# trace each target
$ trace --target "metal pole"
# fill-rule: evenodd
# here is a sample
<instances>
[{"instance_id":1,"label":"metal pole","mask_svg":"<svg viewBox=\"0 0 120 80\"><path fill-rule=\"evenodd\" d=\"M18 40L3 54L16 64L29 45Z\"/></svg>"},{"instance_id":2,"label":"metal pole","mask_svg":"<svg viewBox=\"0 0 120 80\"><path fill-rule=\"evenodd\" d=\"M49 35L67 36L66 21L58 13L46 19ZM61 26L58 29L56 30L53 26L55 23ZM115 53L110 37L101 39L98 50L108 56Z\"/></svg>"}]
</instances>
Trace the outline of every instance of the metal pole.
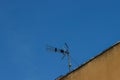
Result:
<instances>
[{"instance_id":1,"label":"metal pole","mask_svg":"<svg viewBox=\"0 0 120 80\"><path fill-rule=\"evenodd\" d=\"M67 53L68 61L68 65L69 73L71 71L71 67L70 58L69 52Z\"/></svg>"}]
</instances>

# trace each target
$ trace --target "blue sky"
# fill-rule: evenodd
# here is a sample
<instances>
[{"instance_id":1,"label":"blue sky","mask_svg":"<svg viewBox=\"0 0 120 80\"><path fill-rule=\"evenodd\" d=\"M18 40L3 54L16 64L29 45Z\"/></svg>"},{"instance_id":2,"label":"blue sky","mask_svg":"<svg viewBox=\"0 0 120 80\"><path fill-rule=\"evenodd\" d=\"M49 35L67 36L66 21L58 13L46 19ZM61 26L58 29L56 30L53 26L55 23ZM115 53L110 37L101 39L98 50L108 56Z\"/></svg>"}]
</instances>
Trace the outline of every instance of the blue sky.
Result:
<instances>
[{"instance_id":1,"label":"blue sky","mask_svg":"<svg viewBox=\"0 0 120 80\"><path fill-rule=\"evenodd\" d=\"M71 64L72 62L72 69L76 68L79 65L83 63L99 53L116 42L120 40L120 4L119 6L120 1L118 0L63 0L0 0L0 80L53 80L57 77L68 72L66 57L62 61L61 59L62 55L60 54L55 53L46 51L46 45L49 45L61 48L64 46L64 42L68 43L69 46L72 59Z\"/></svg>"}]
</instances>

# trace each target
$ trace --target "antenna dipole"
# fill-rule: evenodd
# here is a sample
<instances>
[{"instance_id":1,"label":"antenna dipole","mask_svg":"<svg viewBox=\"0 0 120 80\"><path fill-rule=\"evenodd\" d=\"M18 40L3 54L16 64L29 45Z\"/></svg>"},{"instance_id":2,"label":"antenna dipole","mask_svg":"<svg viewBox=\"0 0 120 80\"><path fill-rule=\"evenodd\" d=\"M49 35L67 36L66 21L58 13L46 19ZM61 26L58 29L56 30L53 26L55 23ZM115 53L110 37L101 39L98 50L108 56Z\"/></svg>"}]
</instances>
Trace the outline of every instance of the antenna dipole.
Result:
<instances>
[{"instance_id":1,"label":"antenna dipole","mask_svg":"<svg viewBox=\"0 0 120 80\"><path fill-rule=\"evenodd\" d=\"M62 56L63 59L66 55L67 56L68 64L68 69L70 73L71 69L71 65L70 56L69 48L67 44L68 43L65 43L65 47L64 48L66 49L60 49L55 47L49 46L48 46L47 50L54 52L57 52L63 54L63 58Z\"/></svg>"}]
</instances>

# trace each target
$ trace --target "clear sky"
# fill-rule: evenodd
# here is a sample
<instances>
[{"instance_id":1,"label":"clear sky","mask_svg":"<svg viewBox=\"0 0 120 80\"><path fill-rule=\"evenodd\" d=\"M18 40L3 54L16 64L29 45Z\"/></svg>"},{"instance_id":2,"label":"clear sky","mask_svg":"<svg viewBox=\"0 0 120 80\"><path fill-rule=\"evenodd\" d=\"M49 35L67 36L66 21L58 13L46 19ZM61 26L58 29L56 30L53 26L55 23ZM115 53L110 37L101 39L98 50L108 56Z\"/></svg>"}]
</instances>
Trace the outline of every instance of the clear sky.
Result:
<instances>
[{"instance_id":1,"label":"clear sky","mask_svg":"<svg viewBox=\"0 0 120 80\"><path fill-rule=\"evenodd\" d=\"M62 54L46 51L46 45L49 45L61 48L64 46L64 42L68 43L68 44L70 48L70 52L72 59L72 69L76 68L79 64L80 65L91 58L92 57L96 55L116 42L120 40L120 1L118 0L0 0L0 80L53 80L57 77L68 72L66 57L62 60L61 61Z\"/></svg>"}]
</instances>

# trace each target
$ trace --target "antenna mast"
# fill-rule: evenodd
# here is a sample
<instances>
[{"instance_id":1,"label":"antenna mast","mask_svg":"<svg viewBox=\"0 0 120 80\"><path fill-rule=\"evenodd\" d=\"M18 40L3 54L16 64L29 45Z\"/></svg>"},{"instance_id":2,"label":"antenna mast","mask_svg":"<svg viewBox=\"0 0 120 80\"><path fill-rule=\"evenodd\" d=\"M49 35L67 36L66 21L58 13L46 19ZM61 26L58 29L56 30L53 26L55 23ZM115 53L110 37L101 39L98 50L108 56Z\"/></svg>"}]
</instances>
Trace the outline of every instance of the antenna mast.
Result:
<instances>
[{"instance_id":1,"label":"antenna mast","mask_svg":"<svg viewBox=\"0 0 120 80\"><path fill-rule=\"evenodd\" d=\"M55 47L48 46L47 50L54 52L62 53L63 55L62 59L63 58L66 56L67 56L68 64L68 69L70 73L71 69L71 65L70 56L69 48L66 42L65 45L64 49L60 49Z\"/></svg>"},{"instance_id":2,"label":"antenna mast","mask_svg":"<svg viewBox=\"0 0 120 80\"><path fill-rule=\"evenodd\" d=\"M70 53L68 49L70 48L68 47L67 43L65 43L67 55L68 61L68 68L70 73L71 69L71 64L70 57Z\"/></svg>"},{"instance_id":3,"label":"antenna mast","mask_svg":"<svg viewBox=\"0 0 120 80\"><path fill-rule=\"evenodd\" d=\"M68 65L69 73L71 71L71 67L70 58L69 52L67 55L68 59Z\"/></svg>"}]
</instances>

